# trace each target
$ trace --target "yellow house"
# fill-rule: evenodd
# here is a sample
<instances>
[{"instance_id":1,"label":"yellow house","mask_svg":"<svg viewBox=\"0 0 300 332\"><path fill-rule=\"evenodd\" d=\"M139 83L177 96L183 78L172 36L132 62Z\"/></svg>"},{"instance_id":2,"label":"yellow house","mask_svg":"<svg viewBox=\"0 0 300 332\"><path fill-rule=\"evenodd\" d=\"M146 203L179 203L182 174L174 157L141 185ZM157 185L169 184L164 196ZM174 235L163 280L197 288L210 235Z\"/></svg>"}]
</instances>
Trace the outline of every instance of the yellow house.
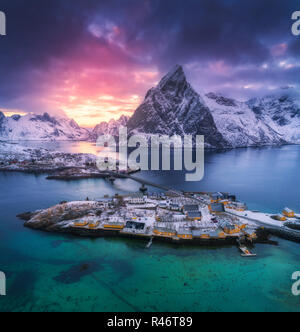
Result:
<instances>
[{"instance_id":1,"label":"yellow house","mask_svg":"<svg viewBox=\"0 0 300 332\"><path fill-rule=\"evenodd\" d=\"M97 228L100 224L101 223L97 222L94 224L89 224L89 228L92 229L93 229Z\"/></svg>"},{"instance_id":2,"label":"yellow house","mask_svg":"<svg viewBox=\"0 0 300 332\"><path fill-rule=\"evenodd\" d=\"M154 231L153 231L155 235L163 236L167 237L171 237L176 236L176 235L175 231L169 229L157 228L158 229L154 229Z\"/></svg>"},{"instance_id":3,"label":"yellow house","mask_svg":"<svg viewBox=\"0 0 300 332\"><path fill-rule=\"evenodd\" d=\"M187 239L192 239L193 238L191 234L177 234L178 238Z\"/></svg>"},{"instance_id":4,"label":"yellow house","mask_svg":"<svg viewBox=\"0 0 300 332\"><path fill-rule=\"evenodd\" d=\"M177 237L183 239L193 239L193 236L191 231L184 229L179 229L177 233Z\"/></svg>"},{"instance_id":5,"label":"yellow house","mask_svg":"<svg viewBox=\"0 0 300 332\"><path fill-rule=\"evenodd\" d=\"M295 216L295 212L288 208L285 208L283 211L283 215L286 217L290 218L294 218Z\"/></svg>"},{"instance_id":6,"label":"yellow house","mask_svg":"<svg viewBox=\"0 0 300 332\"><path fill-rule=\"evenodd\" d=\"M124 224L118 223L107 223L109 224L105 224L104 227L103 225L104 229L111 230L123 230L125 226Z\"/></svg>"},{"instance_id":7,"label":"yellow house","mask_svg":"<svg viewBox=\"0 0 300 332\"><path fill-rule=\"evenodd\" d=\"M226 238L226 234L224 232L220 232L218 235L218 237L222 239Z\"/></svg>"},{"instance_id":8,"label":"yellow house","mask_svg":"<svg viewBox=\"0 0 300 332\"><path fill-rule=\"evenodd\" d=\"M210 235L208 234L203 234L199 237L202 239L210 239Z\"/></svg>"},{"instance_id":9,"label":"yellow house","mask_svg":"<svg viewBox=\"0 0 300 332\"><path fill-rule=\"evenodd\" d=\"M232 235L232 234L236 234L240 232L240 229L235 227L236 228L229 229L231 228L226 228L224 229L225 233Z\"/></svg>"},{"instance_id":10,"label":"yellow house","mask_svg":"<svg viewBox=\"0 0 300 332\"><path fill-rule=\"evenodd\" d=\"M74 225L76 227L84 227L88 225L88 222L75 222Z\"/></svg>"},{"instance_id":11,"label":"yellow house","mask_svg":"<svg viewBox=\"0 0 300 332\"><path fill-rule=\"evenodd\" d=\"M274 219L280 221L285 221L288 219L283 215L279 214L275 216L274 215Z\"/></svg>"}]
</instances>

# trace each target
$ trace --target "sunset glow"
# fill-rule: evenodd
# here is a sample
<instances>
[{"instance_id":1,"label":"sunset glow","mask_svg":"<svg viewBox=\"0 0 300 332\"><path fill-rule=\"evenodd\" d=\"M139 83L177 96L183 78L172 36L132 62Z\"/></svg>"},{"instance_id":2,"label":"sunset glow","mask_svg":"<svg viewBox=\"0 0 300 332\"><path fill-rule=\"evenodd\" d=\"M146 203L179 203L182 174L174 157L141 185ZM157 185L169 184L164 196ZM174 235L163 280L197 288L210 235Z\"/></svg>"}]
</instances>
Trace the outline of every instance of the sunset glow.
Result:
<instances>
[{"instance_id":1,"label":"sunset glow","mask_svg":"<svg viewBox=\"0 0 300 332\"><path fill-rule=\"evenodd\" d=\"M4 110L6 114L47 113L58 116L67 116L74 119L82 126L93 127L101 122L119 118L122 114L131 115L143 100L148 90L156 85L164 74L177 64L182 65L189 81L199 93L220 92L234 98L245 100L259 94L263 95L282 86L294 86L299 89L299 49L290 31L290 9L284 2L272 1L273 15L268 15L269 4L256 5L249 1L240 7L230 1L218 0L211 6L211 1L198 1L190 0L187 6L183 0L130 0L125 6L121 6L118 0L76 0L76 6L70 1L53 0L43 4L35 1L33 6L35 10L25 2L17 0L18 5L7 0L3 0L3 8L9 15L9 38L1 39L0 61L2 68L0 87L0 110ZM257 12L256 28L249 29L249 10ZM272 24L276 17L286 17L286 21L278 20L278 24ZM215 12L218 12L218 25L215 20Z\"/></svg>"}]
</instances>

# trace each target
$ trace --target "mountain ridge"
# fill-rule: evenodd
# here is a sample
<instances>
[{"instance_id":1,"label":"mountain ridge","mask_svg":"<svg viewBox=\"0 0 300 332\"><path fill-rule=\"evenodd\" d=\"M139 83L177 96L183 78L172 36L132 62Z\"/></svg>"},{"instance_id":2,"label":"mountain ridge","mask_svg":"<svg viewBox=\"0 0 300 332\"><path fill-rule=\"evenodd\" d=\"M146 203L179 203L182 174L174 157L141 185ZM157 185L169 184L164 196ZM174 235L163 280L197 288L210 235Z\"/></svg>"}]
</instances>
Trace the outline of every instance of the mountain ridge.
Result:
<instances>
[{"instance_id":1,"label":"mountain ridge","mask_svg":"<svg viewBox=\"0 0 300 332\"><path fill-rule=\"evenodd\" d=\"M171 71L164 76L158 84L147 92L143 101L131 117L123 115L117 120L113 119L107 122L102 122L90 130L82 128L72 119L64 118L56 118L46 113L41 115L29 114L24 116L16 115L7 118L0 110L0 140L87 140L96 141L98 136L105 134L117 136L120 126L127 126L129 135L138 134L150 135L157 134L172 136L177 135L204 135L206 148L234 148L254 146L270 146L288 144L300 144L300 97L292 89L283 89L279 94L260 98L254 98L248 101L244 102L229 98L219 93L210 92L202 95L196 92L187 80L182 66L176 65Z\"/></svg>"}]
</instances>

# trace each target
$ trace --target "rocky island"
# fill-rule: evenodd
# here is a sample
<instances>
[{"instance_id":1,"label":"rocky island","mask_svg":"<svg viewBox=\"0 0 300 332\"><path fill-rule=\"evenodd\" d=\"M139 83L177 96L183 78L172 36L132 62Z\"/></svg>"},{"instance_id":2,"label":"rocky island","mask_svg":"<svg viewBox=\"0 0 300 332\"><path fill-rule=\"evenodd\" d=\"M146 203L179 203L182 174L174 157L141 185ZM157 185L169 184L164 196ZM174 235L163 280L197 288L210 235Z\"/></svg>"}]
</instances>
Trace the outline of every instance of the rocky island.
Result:
<instances>
[{"instance_id":1,"label":"rocky island","mask_svg":"<svg viewBox=\"0 0 300 332\"><path fill-rule=\"evenodd\" d=\"M215 200L210 194L200 193L192 193L177 196L172 193L168 192L161 194L136 194L121 196L95 201L63 202L53 207L31 213L26 213L18 216L25 221L25 226L33 229L54 232L67 233L80 236L97 237L110 237L114 236L144 239L149 241L148 246L150 246L154 240L180 244L209 245L247 244L251 246L258 242L268 243L268 234L258 225L244 220L225 212L223 203L211 203ZM241 203L235 202L233 197L224 194L228 203L237 210L242 208Z\"/></svg>"},{"instance_id":2,"label":"rocky island","mask_svg":"<svg viewBox=\"0 0 300 332\"><path fill-rule=\"evenodd\" d=\"M288 209L283 210L283 214L274 215L248 210L246 204L237 201L235 196L227 193L188 193L176 194L172 191L164 193L116 195L113 197L95 201L63 202L48 209L25 213L17 216L25 221L25 226L37 230L64 233L88 237L122 237L143 239L149 242L147 247L151 246L154 240L178 244L186 244L210 246L238 245L245 256L253 256L246 247L252 247L256 243L262 243L277 244L269 239L270 235L274 235L294 241L300 242L300 216Z\"/></svg>"}]
</instances>

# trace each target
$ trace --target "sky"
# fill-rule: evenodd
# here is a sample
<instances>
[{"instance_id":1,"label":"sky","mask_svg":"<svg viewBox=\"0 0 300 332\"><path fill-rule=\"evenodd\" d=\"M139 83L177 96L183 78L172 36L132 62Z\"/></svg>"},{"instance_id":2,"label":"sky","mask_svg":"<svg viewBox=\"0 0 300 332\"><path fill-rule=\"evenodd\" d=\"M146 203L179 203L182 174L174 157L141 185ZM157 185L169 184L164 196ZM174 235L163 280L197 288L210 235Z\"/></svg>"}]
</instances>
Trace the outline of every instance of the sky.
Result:
<instances>
[{"instance_id":1,"label":"sky","mask_svg":"<svg viewBox=\"0 0 300 332\"><path fill-rule=\"evenodd\" d=\"M300 38L291 34L292 12L300 9L299 1L289 0L118 0L0 0L0 10L6 14L7 26L7 36L0 36L0 108L6 115L47 112L53 115L74 118L81 126L92 127L103 121L119 118L121 114L130 115L142 101L147 91L158 83L162 76L177 64L182 65L189 81L197 92L202 94L214 91L245 101L255 96L269 95L282 87L300 88Z\"/></svg>"}]
</instances>

